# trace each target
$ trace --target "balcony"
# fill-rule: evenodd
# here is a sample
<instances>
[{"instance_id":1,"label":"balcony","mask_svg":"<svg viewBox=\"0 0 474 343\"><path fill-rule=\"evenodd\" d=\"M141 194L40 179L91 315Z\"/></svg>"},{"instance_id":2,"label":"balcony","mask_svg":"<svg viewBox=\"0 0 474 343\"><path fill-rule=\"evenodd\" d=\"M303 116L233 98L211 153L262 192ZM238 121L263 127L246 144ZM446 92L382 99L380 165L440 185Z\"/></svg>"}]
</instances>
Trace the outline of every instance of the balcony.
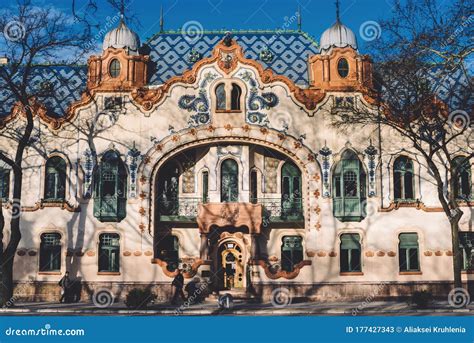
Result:
<instances>
[{"instance_id":1,"label":"balcony","mask_svg":"<svg viewBox=\"0 0 474 343\"><path fill-rule=\"evenodd\" d=\"M282 202L281 198L260 198L256 199L252 199L251 204L257 205L261 205L261 215L262 219L268 222L298 222L303 221L303 210L301 198ZM161 222L194 222L198 216L199 210L199 205L204 204L208 204L208 199L198 198L179 197L174 199L167 200L163 199L159 199L157 209ZM216 206L222 211L226 210L229 206L222 203L209 204L212 208ZM201 206L201 210L207 211L207 206ZM226 203L229 204L240 204L238 203ZM245 211L242 207L241 212Z\"/></svg>"},{"instance_id":2,"label":"balcony","mask_svg":"<svg viewBox=\"0 0 474 343\"><path fill-rule=\"evenodd\" d=\"M262 204L263 208L263 218L268 221L273 222L299 222L304 220L303 211L302 199L300 198L289 200L283 200L280 198L260 198L256 200L257 203ZM254 198L253 202L255 202Z\"/></svg>"}]
</instances>

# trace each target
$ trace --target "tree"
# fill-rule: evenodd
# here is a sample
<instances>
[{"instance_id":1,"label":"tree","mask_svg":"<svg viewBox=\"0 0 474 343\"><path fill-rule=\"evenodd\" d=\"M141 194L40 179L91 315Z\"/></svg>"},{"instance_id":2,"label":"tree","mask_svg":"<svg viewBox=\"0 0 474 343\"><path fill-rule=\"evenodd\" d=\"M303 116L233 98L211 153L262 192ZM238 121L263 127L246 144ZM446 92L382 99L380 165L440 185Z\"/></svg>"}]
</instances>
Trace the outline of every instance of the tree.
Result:
<instances>
[{"instance_id":1,"label":"tree","mask_svg":"<svg viewBox=\"0 0 474 343\"><path fill-rule=\"evenodd\" d=\"M19 0L14 12L5 10L0 16L0 44L0 48L8 62L0 65L0 87L8 92L9 96L7 101L12 104L13 110L19 118L21 124L14 120L10 122L4 117L0 117L0 123L5 127L1 130L2 142L0 149L0 160L10 167L13 175L13 187L11 205L12 213L9 223L5 222L3 207L0 213L0 262L1 268L0 297L0 304L6 304L13 296L13 264L16 251L21 239L21 218L23 169L25 150L34 143L38 124L34 119L40 113L47 114L48 109L43 102L54 93L53 86L45 82L36 83L34 79L37 69L53 61L62 61L62 65L73 65L80 61L86 52L84 48L91 39L91 26L83 21L76 21L64 13L52 7L40 8L33 6L29 0ZM6 224L10 225L8 239L4 240ZM54 113L59 116L65 113ZM68 82L66 79L58 82Z\"/></svg>"},{"instance_id":2,"label":"tree","mask_svg":"<svg viewBox=\"0 0 474 343\"><path fill-rule=\"evenodd\" d=\"M472 63L468 66L473 57L472 28L472 0L458 0L449 7L442 11L438 1L434 0L413 1L409 0L403 3L396 1L391 19L380 21L381 37L370 44L371 55L374 59L376 89L378 94L377 109L368 109L361 106L353 106L350 111L333 109L332 123L335 127L344 130L355 125L366 126L380 126L381 130L393 129L402 139L404 146L416 153L430 174L430 181L435 185L439 202L451 226L454 276L454 287L462 287L461 276L461 256L458 233L460 220L463 214L459 203L472 204L472 189L469 199L460 199L454 190L459 186L457 181L462 165L468 164L474 155L472 131L473 113ZM462 155L465 160L454 159L456 155Z\"/></svg>"}]
</instances>

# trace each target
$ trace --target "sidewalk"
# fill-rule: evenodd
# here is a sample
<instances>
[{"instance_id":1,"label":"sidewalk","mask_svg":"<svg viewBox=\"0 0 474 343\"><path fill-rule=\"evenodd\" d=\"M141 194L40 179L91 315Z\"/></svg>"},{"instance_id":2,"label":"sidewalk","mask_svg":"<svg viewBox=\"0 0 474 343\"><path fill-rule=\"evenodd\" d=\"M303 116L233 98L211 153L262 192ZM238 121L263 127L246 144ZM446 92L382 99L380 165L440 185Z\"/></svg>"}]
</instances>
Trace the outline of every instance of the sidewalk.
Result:
<instances>
[{"instance_id":1,"label":"sidewalk","mask_svg":"<svg viewBox=\"0 0 474 343\"><path fill-rule=\"evenodd\" d=\"M467 308L457 309L452 307L446 302L437 301L432 303L429 309L419 309L405 302L385 301L376 301L366 304L359 302L335 302L327 303L309 302L295 303L281 307L276 307L269 303L258 304L254 303L246 303L242 301L236 301L231 309L219 309L217 303L207 301L201 304L176 306L164 303L150 305L146 310L133 310L127 309L123 302L114 303L106 308L98 308L91 302L84 302L68 304L38 302L34 303L30 302L19 303L13 308L6 308L0 309L0 316L11 315L251 315L363 315L469 315L474 316L474 303L469 304Z\"/></svg>"}]
</instances>

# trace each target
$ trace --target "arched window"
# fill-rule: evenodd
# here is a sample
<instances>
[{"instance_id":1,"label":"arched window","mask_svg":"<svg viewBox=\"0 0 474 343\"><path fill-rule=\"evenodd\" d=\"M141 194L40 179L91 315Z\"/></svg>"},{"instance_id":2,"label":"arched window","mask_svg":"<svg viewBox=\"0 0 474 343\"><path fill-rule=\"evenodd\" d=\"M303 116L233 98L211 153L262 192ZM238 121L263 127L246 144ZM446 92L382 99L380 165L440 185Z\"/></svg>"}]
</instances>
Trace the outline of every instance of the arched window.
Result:
<instances>
[{"instance_id":1,"label":"arched window","mask_svg":"<svg viewBox=\"0 0 474 343\"><path fill-rule=\"evenodd\" d=\"M400 272L418 271L420 270L419 261L419 252L418 237L417 233L403 233L399 235L399 264Z\"/></svg>"},{"instance_id":2,"label":"arched window","mask_svg":"<svg viewBox=\"0 0 474 343\"><path fill-rule=\"evenodd\" d=\"M289 272L293 271L295 266L303 260L303 254L302 237L298 236L286 236L282 238L281 255L281 264L282 270Z\"/></svg>"},{"instance_id":3,"label":"arched window","mask_svg":"<svg viewBox=\"0 0 474 343\"><path fill-rule=\"evenodd\" d=\"M222 83L218 85L215 90L216 98L216 110L226 110L226 96L225 85L226 84Z\"/></svg>"},{"instance_id":4,"label":"arched window","mask_svg":"<svg viewBox=\"0 0 474 343\"><path fill-rule=\"evenodd\" d=\"M119 222L126 217L127 185L127 174L125 165L117 152L113 150L109 150L104 154L98 167L95 172L94 207L94 216L103 222Z\"/></svg>"},{"instance_id":5,"label":"arched window","mask_svg":"<svg viewBox=\"0 0 474 343\"><path fill-rule=\"evenodd\" d=\"M99 236L99 251L98 272L120 272L120 238L118 234L112 233L104 233Z\"/></svg>"},{"instance_id":6,"label":"arched window","mask_svg":"<svg viewBox=\"0 0 474 343\"><path fill-rule=\"evenodd\" d=\"M360 238L359 234L342 234L340 238L340 272L361 272L361 251Z\"/></svg>"},{"instance_id":7,"label":"arched window","mask_svg":"<svg viewBox=\"0 0 474 343\"><path fill-rule=\"evenodd\" d=\"M462 156L458 156L453 160L453 164L457 170L457 175L455 181L455 185L454 194L456 199L463 200L470 200L472 196L472 192L471 173L470 161L465 159L466 158Z\"/></svg>"},{"instance_id":8,"label":"arched window","mask_svg":"<svg viewBox=\"0 0 474 343\"><path fill-rule=\"evenodd\" d=\"M361 162L355 153L351 150L346 150L342 155L340 160L335 167L333 178L333 212L335 217L342 221L361 221L364 217L366 202L366 175Z\"/></svg>"},{"instance_id":9,"label":"arched window","mask_svg":"<svg viewBox=\"0 0 474 343\"><path fill-rule=\"evenodd\" d=\"M241 105L240 102L242 91L240 87L237 84L233 83L232 82L231 99L231 110L240 110Z\"/></svg>"},{"instance_id":10,"label":"arched window","mask_svg":"<svg viewBox=\"0 0 474 343\"><path fill-rule=\"evenodd\" d=\"M239 187L238 166L236 161L232 159L227 159L222 162L221 169L221 202L238 202Z\"/></svg>"},{"instance_id":11,"label":"arched window","mask_svg":"<svg viewBox=\"0 0 474 343\"><path fill-rule=\"evenodd\" d=\"M39 270L42 272L60 271L61 267L61 235L58 233L45 233L41 235L40 249L39 260L40 261Z\"/></svg>"},{"instance_id":12,"label":"arched window","mask_svg":"<svg viewBox=\"0 0 474 343\"><path fill-rule=\"evenodd\" d=\"M116 78L120 75L121 67L120 63L117 59L113 59L110 64L109 71L109 73L112 78Z\"/></svg>"},{"instance_id":13,"label":"arched window","mask_svg":"<svg viewBox=\"0 0 474 343\"><path fill-rule=\"evenodd\" d=\"M62 201L65 199L66 179L66 164L65 160L58 156L53 156L47 160L46 165L45 188L44 192L44 196L45 200L54 201Z\"/></svg>"},{"instance_id":14,"label":"arched window","mask_svg":"<svg viewBox=\"0 0 474 343\"><path fill-rule=\"evenodd\" d=\"M170 161L163 166L160 170L157 181L157 192L159 213L162 215L178 215L179 211L179 179L180 171L177 163L173 161Z\"/></svg>"},{"instance_id":15,"label":"arched window","mask_svg":"<svg viewBox=\"0 0 474 343\"><path fill-rule=\"evenodd\" d=\"M395 160L394 165L394 195L395 201L414 200L414 171L413 164L412 160L404 156L400 156Z\"/></svg>"},{"instance_id":16,"label":"arched window","mask_svg":"<svg viewBox=\"0 0 474 343\"><path fill-rule=\"evenodd\" d=\"M158 243L157 252L158 258L166 262L167 262L167 268L170 272L176 270L179 266L179 240L177 236L171 235L163 236Z\"/></svg>"},{"instance_id":17,"label":"arched window","mask_svg":"<svg viewBox=\"0 0 474 343\"><path fill-rule=\"evenodd\" d=\"M301 172L295 164L291 162L287 162L282 166L281 177L281 193L282 215L284 217L298 217L302 215L301 176Z\"/></svg>"},{"instance_id":18,"label":"arched window","mask_svg":"<svg viewBox=\"0 0 474 343\"><path fill-rule=\"evenodd\" d=\"M250 174L250 202L256 204L257 202L258 193L257 176L257 172L256 170L252 170Z\"/></svg>"},{"instance_id":19,"label":"arched window","mask_svg":"<svg viewBox=\"0 0 474 343\"><path fill-rule=\"evenodd\" d=\"M349 66L348 61L344 58L340 58L342 59L339 59L337 67L338 73L340 76L340 77L344 78L348 76L349 70Z\"/></svg>"},{"instance_id":20,"label":"arched window","mask_svg":"<svg viewBox=\"0 0 474 343\"><path fill-rule=\"evenodd\" d=\"M209 172L207 171L203 171L202 174L202 201L203 203L207 203L209 200Z\"/></svg>"},{"instance_id":21,"label":"arched window","mask_svg":"<svg viewBox=\"0 0 474 343\"><path fill-rule=\"evenodd\" d=\"M4 201L8 200L9 196L10 184L10 170L11 169L6 166L0 166L0 201Z\"/></svg>"}]
</instances>

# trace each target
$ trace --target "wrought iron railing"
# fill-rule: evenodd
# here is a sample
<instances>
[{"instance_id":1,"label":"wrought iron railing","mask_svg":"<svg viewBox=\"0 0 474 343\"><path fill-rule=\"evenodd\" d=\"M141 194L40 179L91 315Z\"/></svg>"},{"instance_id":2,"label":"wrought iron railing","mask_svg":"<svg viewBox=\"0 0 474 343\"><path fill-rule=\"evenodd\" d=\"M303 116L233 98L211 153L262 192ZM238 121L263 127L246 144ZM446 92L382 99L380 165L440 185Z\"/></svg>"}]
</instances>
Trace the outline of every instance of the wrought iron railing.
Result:
<instances>
[{"instance_id":1,"label":"wrought iron railing","mask_svg":"<svg viewBox=\"0 0 474 343\"><path fill-rule=\"evenodd\" d=\"M196 218L198 213L198 204L207 202L207 200L201 197L197 198L179 197L181 198L161 199L158 200L158 211L162 219L168 217L179 217L191 219Z\"/></svg>"},{"instance_id":2,"label":"wrought iron railing","mask_svg":"<svg viewBox=\"0 0 474 343\"><path fill-rule=\"evenodd\" d=\"M302 199L298 198L285 200L280 198L259 198L256 202L263 205L263 214L264 218L272 220L277 220L275 219L284 220L301 220L303 217L303 212Z\"/></svg>"}]
</instances>

